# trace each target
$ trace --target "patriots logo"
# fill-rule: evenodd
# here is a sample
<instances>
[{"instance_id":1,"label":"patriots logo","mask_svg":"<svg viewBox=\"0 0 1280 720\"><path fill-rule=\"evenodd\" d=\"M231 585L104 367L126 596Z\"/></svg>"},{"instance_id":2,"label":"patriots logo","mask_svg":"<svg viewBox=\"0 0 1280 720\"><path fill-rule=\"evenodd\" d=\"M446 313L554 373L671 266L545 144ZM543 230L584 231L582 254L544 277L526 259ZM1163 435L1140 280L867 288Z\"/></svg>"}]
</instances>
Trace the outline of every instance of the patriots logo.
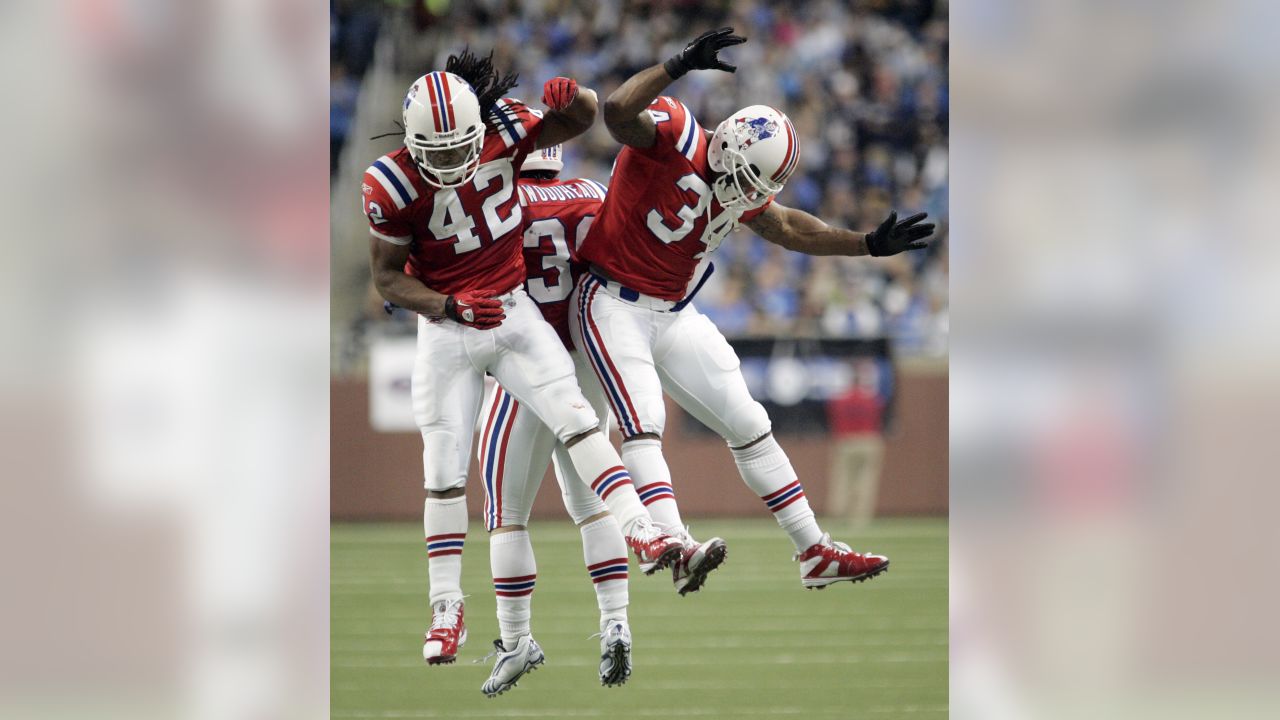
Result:
<instances>
[{"instance_id":1,"label":"patriots logo","mask_svg":"<svg viewBox=\"0 0 1280 720\"><path fill-rule=\"evenodd\" d=\"M416 95L419 89L419 86L416 82L409 90L404 103L404 109L408 109L412 100Z\"/></svg>"},{"instance_id":2,"label":"patriots logo","mask_svg":"<svg viewBox=\"0 0 1280 720\"><path fill-rule=\"evenodd\" d=\"M738 125L737 132L740 137L741 147L745 149L754 143L775 136L778 131L778 123L765 117L747 118L741 117L736 119Z\"/></svg>"}]
</instances>

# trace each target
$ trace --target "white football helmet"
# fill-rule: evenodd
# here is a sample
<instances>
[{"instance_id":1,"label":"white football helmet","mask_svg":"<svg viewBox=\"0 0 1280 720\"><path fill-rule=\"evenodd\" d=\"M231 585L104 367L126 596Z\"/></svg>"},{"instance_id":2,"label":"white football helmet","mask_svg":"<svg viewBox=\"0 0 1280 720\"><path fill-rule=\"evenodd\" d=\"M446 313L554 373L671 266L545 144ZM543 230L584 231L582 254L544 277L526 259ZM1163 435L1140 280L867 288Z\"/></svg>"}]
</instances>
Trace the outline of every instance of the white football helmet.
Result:
<instances>
[{"instance_id":1,"label":"white football helmet","mask_svg":"<svg viewBox=\"0 0 1280 720\"><path fill-rule=\"evenodd\" d=\"M719 124L709 141L708 160L712 170L722 174L711 184L716 200L726 209L746 210L758 207L782 190L783 186L798 164L799 152L798 136L791 122L782 112L764 105L753 105L741 109Z\"/></svg>"},{"instance_id":2,"label":"white football helmet","mask_svg":"<svg viewBox=\"0 0 1280 720\"><path fill-rule=\"evenodd\" d=\"M540 150L529 156L522 166L521 171L550 171L558 175L564 168L561 153L561 145L557 144Z\"/></svg>"},{"instance_id":3,"label":"white football helmet","mask_svg":"<svg viewBox=\"0 0 1280 720\"><path fill-rule=\"evenodd\" d=\"M408 90L404 105L405 144L423 176L429 183L442 187L457 187L471 180L479 167L485 129L478 99L469 84L455 74L437 71L421 76Z\"/></svg>"}]
</instances>

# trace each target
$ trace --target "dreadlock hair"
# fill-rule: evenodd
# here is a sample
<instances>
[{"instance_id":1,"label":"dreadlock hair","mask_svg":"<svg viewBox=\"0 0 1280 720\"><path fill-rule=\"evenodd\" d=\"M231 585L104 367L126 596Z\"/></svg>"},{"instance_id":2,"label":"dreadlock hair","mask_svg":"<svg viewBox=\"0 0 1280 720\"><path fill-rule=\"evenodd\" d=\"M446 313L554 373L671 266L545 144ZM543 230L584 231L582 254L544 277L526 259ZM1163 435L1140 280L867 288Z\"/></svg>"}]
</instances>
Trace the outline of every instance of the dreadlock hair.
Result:
<instances>
[{"instance_id":1,"label":"dreadlock hair","mask_svg":"<svg viewBox=\"0 0 1280 720\"><path fill-rule=\"evenodd\" d=\"M487 130L495 130L499 121L498 112L511 113L510 109L498 109L497 102L508 90L517 85L519 77L518 73L510 72L500 77L492 65L493 51L487 56L482 58L470 52L468 45L459 53L448 57L445 70L458 76L468 83L477 97Z\"/></svg>"}]
</instances>

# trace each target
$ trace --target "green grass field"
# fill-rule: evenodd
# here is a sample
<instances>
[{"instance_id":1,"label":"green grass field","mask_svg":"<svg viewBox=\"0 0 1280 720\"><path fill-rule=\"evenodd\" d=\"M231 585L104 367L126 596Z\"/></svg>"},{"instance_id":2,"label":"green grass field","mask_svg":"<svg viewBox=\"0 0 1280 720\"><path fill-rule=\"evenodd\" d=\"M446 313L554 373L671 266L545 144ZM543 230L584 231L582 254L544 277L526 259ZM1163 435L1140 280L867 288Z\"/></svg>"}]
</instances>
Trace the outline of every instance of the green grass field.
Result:
<instances>
[{"instance_id":1,"label":"green grass field","mask_svg":"<svg viewBox=\"0 0 1280 720\"><path fill-rule=\"evenodd\" d=\"M859 548L889 555L891 571L866 583L841 583L820 591L802 590L790 543L771 519L704 520L692 524L698 538L719 534L728 541L729 555L702 591L682 598L673 592L668 571L645 578L632 566L630 591L634 673L625 687L606 689L597 684L598 640L587 637L597 631L598 614L583 564L579 534L569 522L537 522L531 527L538 565L538 584L533 599L533 633L546 653L547 663L503 696L488 700L479 690L493 663L473 664L490 650L497 633L485 535L473 522L463 565L469 639L455 665L428 667L421 659L421 637L429 622L421 525L411 524L339 524L331 532L331 716L335 718L607 718L691 717L914 718L946 716L948 696L947 569L946 520L885 520L855 535L836 523L826 524L834 536Z\"/></svg>"}]
</instances>

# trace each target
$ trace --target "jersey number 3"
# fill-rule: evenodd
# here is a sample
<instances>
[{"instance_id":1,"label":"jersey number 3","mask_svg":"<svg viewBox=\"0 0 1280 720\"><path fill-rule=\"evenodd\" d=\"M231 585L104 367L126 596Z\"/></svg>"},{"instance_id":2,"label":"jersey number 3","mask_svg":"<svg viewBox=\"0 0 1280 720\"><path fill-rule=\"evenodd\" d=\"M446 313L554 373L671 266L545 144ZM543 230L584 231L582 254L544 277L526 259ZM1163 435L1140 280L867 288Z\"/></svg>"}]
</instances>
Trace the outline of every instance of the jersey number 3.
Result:
<instances>
[{"instance_id":1,"label":"jersey number 3","mask_svg":"<svg viewBox=\"0 0 1280 720\"><path fill-rule=\"evenodd\" d=\"M710 188L696 173L690 173L680 177L676 184L679 189L695 193L697 198L692 205L684 205L677 212L677 218L683 222L677 227L673 228L668 225L657 208L651 209L646 218L647 227L663 243L670 244L682 240L692 229L697 220L705 211L710 199Z\"/></svg>"},{"instance_id":2,"label":"jersey number 3","mask_svg":"<svg viewBox=\"0 0 1280 720\"><path fill-rule=\"evenodd\" d=\"M495 179L499 181L498 190L484 199L481 208L491 241L501 237L520 226L522 218L519 204L515 202L507 218L499 217L498 208L512 199L514 191L513 170L510 163L490 163L480 167L471 183L476 191L481 193L492 186ZM434 237L441 240L456 236L454 247L455 255L480 249L482 241L475 233L475 220L465 212L456 188L445 188L436 192L429 224L429 228Z\"/></svg>"}]
</instances>

